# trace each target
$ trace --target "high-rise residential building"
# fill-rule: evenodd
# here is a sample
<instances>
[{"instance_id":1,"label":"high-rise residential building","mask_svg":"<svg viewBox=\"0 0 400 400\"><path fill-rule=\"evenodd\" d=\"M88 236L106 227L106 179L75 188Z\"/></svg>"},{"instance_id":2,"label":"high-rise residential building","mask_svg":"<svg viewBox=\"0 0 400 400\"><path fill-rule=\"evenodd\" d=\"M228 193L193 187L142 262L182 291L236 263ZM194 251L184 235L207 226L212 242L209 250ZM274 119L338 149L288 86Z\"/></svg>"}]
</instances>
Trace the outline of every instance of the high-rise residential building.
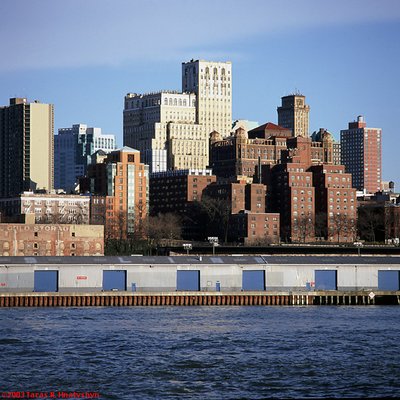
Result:
<instances>
[{"instance_id":1,"label":"high-rise residential building","mask_svg":"<svg viewBox=\"0 0 400 400\"><path fill-rule=\"evenodd\" d=\"M232 124L231 99L231 63L218 63L194 60L182 64L182 92L166 91L144 94L129 93L125 96L124 113L124 145L138 149L141 153L143 162L149 165L151 172L159 172L171 169L205 169L209 162L209 146L208 141L210 133L215 130L225 135L229 133Z\"/></svg>"},{"instance_id":2,"label":"high-rise residential building","mask_svg":"<svg viewBox=\"0 0 400 400\"><path fill-rule=\"evenodd\" d=\"M62 189L68 192L74 191L79 177L85 175L87 170L87 165L90 164L92 155L99 150L101 150L107 153L116 149L116 144L115 135L111 134L102 134L101 128L88 127L84 124L75 124L70 128L62 128L58 130L58 134L54 138L54 184L57 189Z\"/></svg>"},{"instance_id":3,"label":"high-rise residential building","mask_svg":"<svg viewBox=\"0 0 400 400\"><path fill-rule=\"evenodd\" d=\"M9 106L0 107L0 197L14 197L28 190L43 190L50 191L53 187L53 146L54 124L54 112L53 105L41 103L37 101L29 103L26 98L11 98Z\"/></svg>"},{"instance_id":4,"label":"high-rise residential building","mask_svg":"<svg viewBox=\"0 0 400 400\"><path fill-rule=\"evenodd\" d=\"M315 188L315 214L316 236L324 240L333 242L352 243L356 238L357 203L356 196L356 189L352 187L352 179L351 174L345 172L345 168L343 165L324 164L312 166L309 170L313 173L313 185Z\"/></svg>"},{"instance_id":5,"label":"high-rise residential building","mask_svg":"<svg viewBox=\"0 0 400 400\"><path fill-rule=\"evenodd\" d=\"M345 172L344 165L334 165L329 155L327 162L315 159L313 147L315 143L309 138L298 137L289 139L287 149L281 151L281 162L275 165L266 165L263 177L268 188L267 197L270 211L279 212L281 217L281 237L283 241L304 241L323 240L341 242L351 242L355 240L356 226L356 189L352 187L351 175Z\"/></svg>"},{"instance_id":6,"label":"high-rise residential building","mask_svg":"<svg viewBox=\"0 0 400 400\"><path fill-rule=\"evenodd\" d=\"M277 108L278 116L278 125L291 130L294 137L298 136L307 137L309 133L309 114L310 108L305 102L305 96L298 94L294 94L282 97L282 102L281 106Z\"/></svg>"},{"instance_id":7,"label":"high-rise residential building","mask_svg":"<svg viewBox=\"0 0 400 400\"><path fill-rule=\"evenodd\" d=\"M98 203L102 201L101 196L105 196L105 202L104 207L100 207L105 213L103 221L107 238L119 238L123 239L130 235L136 234L140 235L140 230L143 226L143 223L148 214L149 208L149 181L148 166L140 162L140 152L128 147L124 147L109 153L103 163L88 165L87 182L91 194L95 195L93 200ZM97 223L100 217L97 216Z\"/></svg>"},{"instance_id":8,"label":"high-rise residential building","mask_svg":"<svg viewBox=\"0 0 400 400\"><path fill-rule=\"evenodd\" d=\"M371 128L367 127L363 116L358 116L357 121L349 122L347 130L341 130L341 157L342 163L346 168L346 172L351 173L353 180L353 185L359 190L364 190L371 194L381 190L381 172L382 158L381 160L382 148L381 144L382 136L382 130L379 128Z\"/></svg>"}]
</instances>

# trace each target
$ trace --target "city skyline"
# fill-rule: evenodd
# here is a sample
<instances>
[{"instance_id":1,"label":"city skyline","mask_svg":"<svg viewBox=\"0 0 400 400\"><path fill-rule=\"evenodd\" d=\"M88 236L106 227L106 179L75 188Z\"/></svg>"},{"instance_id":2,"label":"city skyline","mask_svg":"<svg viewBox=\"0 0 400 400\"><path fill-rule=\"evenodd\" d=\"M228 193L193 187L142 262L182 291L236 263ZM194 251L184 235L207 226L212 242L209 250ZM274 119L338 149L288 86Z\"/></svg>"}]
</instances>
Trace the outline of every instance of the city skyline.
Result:
<instances>
[{"instance_id":1,"label":"city skyline","mask_svg":"<svg viewBox=\"0 0 400 400\"><path fill-rule=\"evenodd\" d=\"M144 4L134 1L97 1L54 3L49 1L31 2L14 2L6 0L0 4L0 24L2 62L0 66L1 104L7 104L10 97L27 97L29 101L37 100L55 105L55 129L81 122L117 134L118 147L122 147L122 113L124 96L129 92L148 92L166 89L177 90L181 87L179 64L194 59L232 62L233 86L233 119L257 120L260 124L277 121L277 109L283 96L300 90L310 108L310 133L325 127L338 139L342 128L362 114L368 126L382 128L383 156L383 180L394 180L398 189L400 177L397 167L396 95L400 88L396 69L400 56L399 35L400 4L396 1L339 1L332 4L316 1L298 3L286 1L212 2L193 3L180 1L149 1Z\"/></svg>"}]
</instances>

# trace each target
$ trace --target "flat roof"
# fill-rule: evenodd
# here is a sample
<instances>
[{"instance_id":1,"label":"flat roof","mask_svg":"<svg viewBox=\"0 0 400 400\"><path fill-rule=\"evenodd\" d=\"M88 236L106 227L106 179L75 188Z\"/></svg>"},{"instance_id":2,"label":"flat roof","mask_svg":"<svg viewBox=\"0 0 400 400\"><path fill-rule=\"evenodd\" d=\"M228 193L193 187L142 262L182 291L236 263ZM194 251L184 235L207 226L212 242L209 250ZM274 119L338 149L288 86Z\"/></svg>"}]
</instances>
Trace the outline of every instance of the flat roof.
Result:
<instances>
[{"instance_id":1,"label":"flat roof","mask_svg":"<svg viewBox=\"0 0 400 400\"><path fill-rule=\"evenodd\" d=\"M25 257L21 256L11 257L0 257L0 267L8 264L13 265L45 264L76 265L94 265L98 264L103 265L149 265L153 264L158 265L197 265L248 265L266 265L270 264L275 265L330 265L334 264L341 265L358 265L362 264L371 265L377 265L400 264L400 256L295 256L278 256L274 255L242 256L200 256L191 255L187 256L84 256L37 256Z\"/></svg>"}]
</instances>

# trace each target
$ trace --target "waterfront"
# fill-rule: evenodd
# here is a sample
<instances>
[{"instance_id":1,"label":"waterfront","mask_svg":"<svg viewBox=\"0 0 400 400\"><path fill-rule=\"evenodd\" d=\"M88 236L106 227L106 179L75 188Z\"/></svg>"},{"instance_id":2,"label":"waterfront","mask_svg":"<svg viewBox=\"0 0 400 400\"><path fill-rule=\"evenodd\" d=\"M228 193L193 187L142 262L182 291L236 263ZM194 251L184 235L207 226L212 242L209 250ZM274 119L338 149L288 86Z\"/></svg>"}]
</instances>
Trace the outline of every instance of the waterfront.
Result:
<instances>
[{"instance_id":1,"label":"waterfront","mask_svg":"<svg viewBox=\"0 0 400 400\"><path fill-rule=\"evenodd\" d=\"M398 339L400 331L399 308L391 306L347 307L220 307L95 308L16 308L0 309L0 392L82 392L99 393L103 399L237 399L332 397L396 397L400 391L400 345Z\"/></svg>"}]
</instances>

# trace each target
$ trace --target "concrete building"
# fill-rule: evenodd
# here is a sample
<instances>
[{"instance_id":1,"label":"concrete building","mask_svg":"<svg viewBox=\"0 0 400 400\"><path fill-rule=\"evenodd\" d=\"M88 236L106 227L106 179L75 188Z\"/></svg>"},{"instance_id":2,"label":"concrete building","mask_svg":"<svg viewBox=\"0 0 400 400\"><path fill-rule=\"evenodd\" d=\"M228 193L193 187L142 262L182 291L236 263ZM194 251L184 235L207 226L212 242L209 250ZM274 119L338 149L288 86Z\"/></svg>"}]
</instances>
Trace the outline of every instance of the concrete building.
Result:
<instances>
[{"instance_id":1,"label":"concrete building","mask_svg":"<svg viewBox=\"0 0 400 400\"><path fill-rule=\"evenodd\" d=\"M357 121L349 122L347 130L341 130L341 162L346 168L346 172L351 173L353 178L353 184L360 191L364 190L369 193L374 193L381 190L381 181L382 177L381 173L382 165L382 130L379 128L368 128L363 116L358 116Z\"/></svg>"},{"instance_id":2,"label":"concrete building","mask_svg":"<svg viewBox=\"0 0 400 400\"><path fill-rule=\"evenodd\" d=\"M182 64L182 92L194 92L197 97L197 103L196 110L198 123L204 127L206 133L209 134L213 131L217 131L224 136L229 134L231 130L232 120L232 67L231 62L213 62L202 60L192 60Z\"/></svg>"},{"instance_id":3,"label":"concrete building","mask_svg":"<svg viewBox=\"0 0 400 400\"><path fill-rule=\"evenodd\" d=\"M192 61L182 65L182 92L166 91L144 94L129 93L125 96L124 111L124 145L137 149L142 153L143 162L149 165L151 172L159 172L171 169L206 169L209 162L209 135L214 129L224 134L228 134L230 130L232 121L231 102L231 63L215 63L203 61Z\"/></svg>"},{"instance_id":4,"label":"concrete building","mask_svg":"<svg viewBox=\"0 0 400 400\"><path fill-rule=\"evenodd\" d=\"M336 291L362 291L363 296L379 294L379 290L399 291L400 257L308 256L267 256L248 256L234 257L224 256L212 257L179 256L157 257L128 256L108 257L51 257L0 257L0 293L56 292L65 293L91 292L100 296L102 291L133 292L152 292L156 298L165 293L183 294L175 292L186 291L195 297L195 292L203 293L220 291L228 294L232 292L249 292L245 295L271 292L275 295L279 292L303 292L305 296L313 294L327 298L335 297L335 304L345 304L337 299L345 294ZM360 296L358 304L373 304ZM392 277L391 285L383 285L387 276ZM327 297L327 289L331 293Z\"/></svg>"},{"instance_id":5,"label":"concrete building","mask_svg":"<svg viewBox=\"0 0 400 400\"><path fill-rule=\"evenodd\" d=\"M57 189L62 189L69 193L75 190L78 181L78 177L86 175L87 166L91 161L91 156L98 151L101 150L107 153L116 149L116 142L115 135L109 134L106 135L101 133L101 128L88 127L84 124L75 124L70 128L60 128L54 138L54 184Z\"/></svg>"},{"instance_id":6,"label":"concrete building","mask_svg":"<svg viewBox=\"0 0 400 400\"><path fill-rule=\"evenodd\" d=\"M117 238L124 239L131 235L141 235L140 231L144 221L148 214L149 210L149 181L148 166L140 162L140 152L128 147L123 148L109 153L103 163L99 164L91 164L88 168L87 177L81 186L81 190L88 189L93 196L93 200L98 200L97 215L97 223L102 219L98 214L102 209L104 212L105 230L106 238ZM101 197L105 195L105 206Z\"/></svg>"},{"instance_id":7,"label":"concrete building","mask_svg":"<svg viewBox=\"0 0 400 400\"><path fill-rule=\"evenodd\" d=\"M277 108L278 116L278 125L291 130L293 136L297 136L308 137L309 133L309 112L310 108L305 102L305 96L298 94L293 94L286 96L282 97L282 102L281 106Z\"/></svg>"},{"instance_id":8,"label":"concrete building","mask_svg":"<svg viewBox=\"0 0 400 400\"><path fill-rule=\"evenodd\" d=\"M22 256L26 257L33 256L99 256L104 255L104 231L103 226L60 224L0 224L0 255L5 257L12 256Z\"/></svg>"},{"instance_id":9,"label":"concrete building","mask_svg":"<svg viewBox=\"0 0 400 400\"><path fill-rule=\"evenodd\" d=\"M5 199L0 199L0 210L3 222L4 219L15 220L18 216L33 217L32 222L41 224L45 223L58 224L89 224L90 196L69 195L52 193L45 193L45 194L29 192L25 192L19 196Z\"/></svg>"},{"instance_id":10,"label":"concrete building","mask_svg":"<svg viewBox=\"0 0 400 400\"><path fill-rule=\"evenodd\" d=\"M52 104L43 104L37 101L29 103L26 98L11 98L9 106L0 107L0 197L14 197L28 190L43 190L50 191L53 187L53 162L54 109Z\"/></svg>"}]
</instances>

